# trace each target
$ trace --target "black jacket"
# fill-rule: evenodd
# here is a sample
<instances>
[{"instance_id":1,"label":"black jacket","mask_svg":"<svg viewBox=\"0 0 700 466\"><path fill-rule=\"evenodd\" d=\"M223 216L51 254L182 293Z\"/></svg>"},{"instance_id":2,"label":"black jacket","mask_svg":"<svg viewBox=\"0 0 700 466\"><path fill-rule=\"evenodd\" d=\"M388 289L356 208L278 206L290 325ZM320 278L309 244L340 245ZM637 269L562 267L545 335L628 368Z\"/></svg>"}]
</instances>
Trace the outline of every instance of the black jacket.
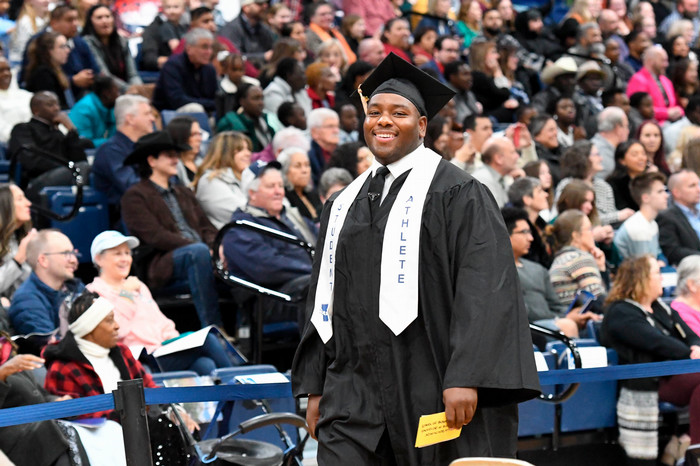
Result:
<instances>
[{"instance_id":1,"label":"black jacket","mask_svg":"<svg viewBox=\"0 0 700 466\"><path fill-rule=\"evenodd\" d=\"M56 128L33 117L29 122L17 124L12 130L9 142L8 155L11 161L10 173L14 173L16 164L20 162L22 171L21 178L21 187L25 187L30 180L48 171L63 165L38 153L25 146L34 146L52 153L59 158L65 161L81 162L87 160L84 149L89 141L82 140L74 129L65 135Z\"/></svg>"},{"instance_id":2,"label":"black jacket","mask_svg":"<svg viewBox=\"0 0 700 466\"><path fill-rule=\"evenodd\" d=\"M210 113L215 111L215 97L218 86L216 72L213 66L209 64L196 68L189 59L186 53L182 53L170 57L161 70L153 96L153 104L160 111L165 109L175 110L189 103L199 103Z\"/></svg>"},{"instance_id":3,"label":"black jacket","mask_svg":"<svg viewBox=\"0 0 700 466\"><path fill-rule=\"evenodd\" d=\"M677 205L673 204L668 209L660 213L656 220L659 226L659 241L663 252L670 264L677 264L688 255L700 254L700 238L687 219L685 215Z\"/></svg>"},{"instance_id":4,"label":"black jacket","mask_svg":"<svg viewBox=\"0 0 700 466\"><path fill-rule=\"evenodd\" d=\"M700 339L674 310L659 301L652 303L653 314L648 314L637 304L630 300L614 302L607 308L601 329L601 341L605 346L613 348L617 352L620 364L634 364L686 359L690 357L690 345L700 345ZM639 390L656 390L656 379L634 379L624 383L629 388Z\"/></svg>"}]
</instances>

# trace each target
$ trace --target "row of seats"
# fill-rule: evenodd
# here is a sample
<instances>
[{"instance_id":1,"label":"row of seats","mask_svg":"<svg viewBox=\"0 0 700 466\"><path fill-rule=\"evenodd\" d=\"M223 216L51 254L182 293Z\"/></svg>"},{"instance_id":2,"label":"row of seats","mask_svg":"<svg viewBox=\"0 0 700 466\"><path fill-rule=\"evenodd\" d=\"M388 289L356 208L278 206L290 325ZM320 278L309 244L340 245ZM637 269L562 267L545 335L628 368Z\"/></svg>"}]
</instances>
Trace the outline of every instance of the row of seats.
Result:
<instances>
[{"instance_id":1,"label":"row of seats","mask_svg":"<svg viewBox=\"0 0 700 466\"><path fill-rule=\"evenodd\" d=\"M276 373L277 369L271 365L251 365L217 369L213 371L208 380L198 376L195 372L187 371L168 372L152 374L154 381L160 386L182 386L183 382L194 385L219 384L234 384L236 377L245 376ZM235 430L241 422L264 413L262 406L258 402L245 400L236 402L220 402L218 421L212 424L202 435L203 440L222 436ZM264 441L278 446L284 450L286 446L282 443L279 432L274 426L266 426L236 437L237 438ZM290 397L266 400L271 412L284 413L282 412L296 413L296 403L290 392ZM299 434L293 426L285 425L284 430L295 443L299 443Z\"/></svg>"},{"instance_id":2,"label":"row of seats","mask_svg":"<svg viewBox=\"0 0 700 466\"><path fill-rule=\"evenodd\" d=\"M610 428L616 426L616 408L618 392L617 381L609 381L580 384L574 395L564 402L558 405L535 399L519 405L519 437L537 436L570 433ZM602 347L596 338L575 340L576 346L580 349L584 368L589 367L614 366L618 364L618 354L612 349ZM541 352L535 348L536 356L545 362L548 370L572 368L569 358L570 351L563 343L556 341L547 343L545 351ZM661 414L683 415L687 410L666 402L660 402L659 409ZM561 393L565 386L542 386L544 394L554 394ZM602 362L599 356L592 364L586 361L587 352L595 352L598 356L605 354L606 358ZM597 333L589 328L590 335L597 338Z\"/></svg>"}]
</instances>

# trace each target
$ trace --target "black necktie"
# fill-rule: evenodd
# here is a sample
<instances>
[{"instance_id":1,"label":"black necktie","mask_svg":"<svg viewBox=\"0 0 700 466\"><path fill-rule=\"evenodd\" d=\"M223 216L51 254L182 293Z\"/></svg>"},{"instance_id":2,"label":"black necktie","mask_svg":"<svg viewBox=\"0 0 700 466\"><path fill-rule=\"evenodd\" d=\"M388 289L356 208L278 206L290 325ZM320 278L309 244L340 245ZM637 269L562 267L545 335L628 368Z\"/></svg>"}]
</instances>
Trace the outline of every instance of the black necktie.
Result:
<instances>
[{"instance_id":1,"label":"black necktie","mask_svg":"<svg viewBox=\"0 0 700 466\"><path fill-rule=\"evenodd\" d=\"M385 178L389 173L389 169L384 166L380 166L371 180L368 191L368 196L370 203L370 208L372 212L379 207L385 182Z\"/></svg>"}]
</instances>

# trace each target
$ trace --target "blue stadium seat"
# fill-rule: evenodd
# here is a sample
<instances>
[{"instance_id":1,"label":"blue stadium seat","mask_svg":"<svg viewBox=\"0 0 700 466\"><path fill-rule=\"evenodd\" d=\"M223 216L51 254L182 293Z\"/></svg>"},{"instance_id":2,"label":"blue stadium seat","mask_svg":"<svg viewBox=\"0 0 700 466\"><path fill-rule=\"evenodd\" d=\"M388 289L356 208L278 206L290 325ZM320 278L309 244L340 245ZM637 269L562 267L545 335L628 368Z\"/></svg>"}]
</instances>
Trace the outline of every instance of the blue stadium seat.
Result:
<instances>
[{"instance_id":1,"label":"blue stadium seat","mask_svg":"<svg viewBox=\"0 0 700 466\"><path fill-rule=\"evenodd\" d=\"M103 193L86 186L83 190L83 202L76 217L67 222L59 222L51 219L50 227L58 229L71 239L73 244L81 253L80 263L91 263L90 248L93 240L97 234L109 229L109 217L107 200ZM75 200L75 195L70 187L46 187L42 189L41 194L47 201L48 208L59 214L64 215L70 212Z\"/></svg>"},{"instance_id":2,"label":"blue stadium seat","mask_svg":"<svg viewBox=\"0 0 700 466\"><path fill-rule=\"evenodd\" d=\"M208 117L206 113L197 112L189 113L179 113L173 110L162 110L161 115L163 127L165 128L171 120L178 116L183 116L185 115L193 117L199 124L201 129L211 134L212 130L209 123Z\"/></svg>"},{"instance_id":3,"label":"blue stadium seat","mask_svg":"<svg viewBox=\"0 0 700 466\"><path fill-rule=\"evenodd\" d=\"M519 414L518 436L521 437L552 434L554 430L555 418L555 404L546 402L536 399L518 404ZM556 369L555 358L552 353L543 353L544 357L549 369ZM556 386L542 386L543 393L550 394L554 393Z\"/></svg>"},{"instance_id":4,"label":"blue stadium seat","mask_svg":"<svg viewBox=\"0 0 700 466\"><path fill-rule=\"evenodd\" d=\"M8 160L0 160L0 182L5 183L11 182L10 181L10 161Z\"/></svg>"},{"instance_id":5,"label":"blue stadium seat","mask_svg":"<svg viewBox=\"0 0 700 466\"><path fill-rule=\"evenodd\" d=\"M239 401L235 403L228 403L228 412L224 410L224 420L220 429L219 436L232 431L243 421L264 413L262 408L251 401ZM251 375L278 372L273 365L252 365L217 369L212 372L211 377L216 381L227 384L234 383L235 377L243 375ZM268 426L237 437L268 442L285 449L277 430L274 426ZM273 412L296 412L296 403L292 396L285 398L267 400ZM295 443L299 442L298 433L294 427L287 425L283 428Z\"/></svg>"},{"instance_id":6,"label":"blue stadium seat","mask_svg":"<svg viewBox=\"0 0 700 466\"><path fill-rule=\"evenodd\" d=\"M190 378L194 378L199 377L197 373L193 371L173 371L169 372L165 372L154 374L152 374L152 378L157 385L162 386L164 385L164 381L169 380L175 379Z\"/></svg>"},{"instance_id":7,"label":"blue stadium seat","mask_svg":"<svg viewBox=\"0 0 700 466\"><path fill-rule=\"evenodd\" d=\"M562 433L614 427L616 423L617 381L606 381L581 384L574 395L561 405L562 411L560 428ZM547 349L556 355L562 355L567 348L560 342L552 342L547 344ZM600 346L598 341L588 339L575 341L579 348ZM617 355L615 351L607 348L608 365L617 365ZM559 362L558 368L568 368L566 360Z\"/></svg>"}]
</instances>

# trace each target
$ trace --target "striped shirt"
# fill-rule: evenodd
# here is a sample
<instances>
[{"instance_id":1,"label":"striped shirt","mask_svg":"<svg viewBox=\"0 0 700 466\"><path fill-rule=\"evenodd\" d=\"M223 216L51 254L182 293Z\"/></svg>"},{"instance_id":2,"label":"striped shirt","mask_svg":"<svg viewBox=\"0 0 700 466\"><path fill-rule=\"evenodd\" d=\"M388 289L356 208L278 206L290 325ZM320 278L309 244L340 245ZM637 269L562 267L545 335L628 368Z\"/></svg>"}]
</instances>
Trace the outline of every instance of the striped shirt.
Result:
<instances>
[{"instance_id":1,"label":"striped shirt","mask_svg":"<svg viewBox=\"0 0 700 466\"><path fill-rule=\"evenodd\" d=\"M606 290L599 270L595 260L591 254L571 246L566 246L557 253L549 271L550 281L561 303L568 306L572 302L577 291L581 289L591 292L597 297L605 294Z\"/></svg>"}]
</instances>

